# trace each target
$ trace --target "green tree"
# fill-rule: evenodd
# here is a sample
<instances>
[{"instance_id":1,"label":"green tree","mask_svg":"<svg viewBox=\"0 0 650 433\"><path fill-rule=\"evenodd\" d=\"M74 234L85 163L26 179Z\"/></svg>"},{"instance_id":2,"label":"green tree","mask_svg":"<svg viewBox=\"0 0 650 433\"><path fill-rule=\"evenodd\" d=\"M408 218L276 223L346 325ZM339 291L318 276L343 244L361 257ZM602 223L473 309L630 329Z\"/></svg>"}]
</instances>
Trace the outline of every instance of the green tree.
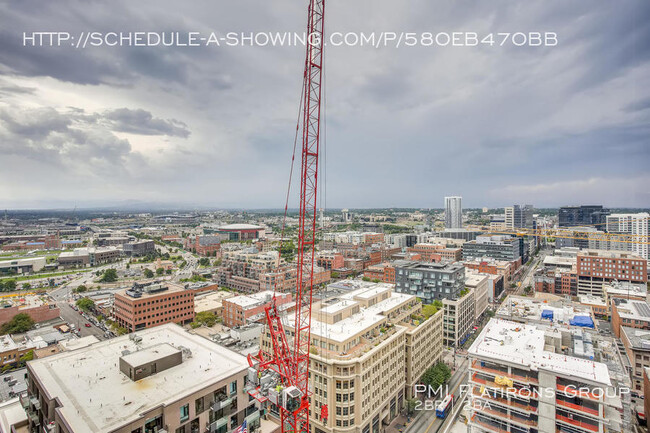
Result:
<instances>
[{"instance_id":1,"label":"green tree","mask_svg":"<svg viewBox=\"0 0 650 433\"><path fill-rule=\"evenodd\" d=\"M206 311L202 312L200 312L196 314L195 319L195 321L202 325L204 325L208 327L210 327L214 326L217 322L217 317L214 313Z\"/></svg>"},{"instance_id":2,"label":"green tree","mask_svg":"<svg viewBox=\"0 0 650 433\"><path fill-rule=\"evenodd\" d=\"M102 282L106 283L110 283L114 282L118 280L117 270L112 268L110 269L105 270L102 276L99 281Z\"/></svg>"},{"instance_id":3,"label":"green tree","mask_svg":"<svg viewBox=\"0 0 650 433\"><path fill-rule=\"evenodd\" d=\"M32 349L21 356L19 360L21 361L19 362L25 362L30 361L34 359L34 352Z\"/></svg>"},{"instance_id":4,"label":"green tree","mask_svg":"<svg viewBox=\"0 0 650 433\"><path fill-rule=\"evenodd\" d=\"M22 289L25 290L30 290L31 288L31 284L29 283L25 283L22 285Z\"/></svg>"},{"instance_id":5,"label":"green tree","mask_svg":"<svg viewBox=\"0 0 650 433\"><path fill-rule=\"evenodd\" d=\"M85 297L76 301L76 305L82 310L84 311L88 311L92 309L94 309L95 305L94 302L89 298Z\"/></svg>"},{"instance_id":6,"label":"green tree","mask_svg":"<svg viewBox=\"0 0 650 433\"><path fill-rule=\"evenodd\" d=\"M412 415L415 411L418 401L419 400L415 398L411 398L406 400L406 405L407 413L410 415Z\"/></svg>"},{"instance_id":7,"label":"green tree","mask_svg":"<svg viewBox=\"0 0 650 433\"><path fill-rule=\"evenodd\" d=\"M154 274L150 269L146 268L145 270L144 268L144 274L145 278L153 278Z\"/></svg>"},{"instance_id":8,"label":"green tree","mask_svg":"<svg viewBox=\"0 0 650 433\"><path fill-rule=\"evenodd\" d=\"M433 304L430 304L423 306L422 311L423 317L424 315L425 320L427 319L438 312L440 310Z\"/></svg>"},{"instance_id":9,"label":"green tree","mask_svg":"<svg viewBox=\"0 0 650 433\"><path fill-rule=\"evenodd\" d=\"M164 272L169 275L172 274L172 269L168 269Z\"/></svg>"},{"instance_id":10,"label":"green tree","mask_svg":"<svg viewBox=\"0 0 650 433\"><path fill-rule=\"evenodd\" d=\"M156 275L158 276L162 276L164 273L164 268L161 267L156 269Z\"/></svg>"},{"instance_id":11,"label":"green tree","mask_svg":"<svg viewBox=\"0 0 650 433\"><path fill-rule=\"evenodd\" d=\"M363 279L362 280L367 282L371 281L371 278L366 276L365 276L361 278Z\"/></svg>"},{"instance_id":12,"label":"green tree","mask_svg":"<svg viewBox=\"0 0 650 433\"><path fill-rule=\"evenodd\" d=\"M12 291L16 289L17 285L16 280L10 279L12 280L6 280L4 283L4 290L7 291Z\"/></svg>"},{"instance_id":13,"label":"green tree","mask_svg":"<svg viewBox=\"0 0 650 433\"><path fill-rule=\"evenodd\" d=\"M334 279L339 278L339 273L334 271L332 271L331 274L331 278Z\"/></svg>"},{"instance_id":14,"label":"green tree","mask_svg":"<svg viewBox=\"0 0 650 433\"><path fill-rule=\"evenodd\" d=\"M85 285L81 285L74 289L75 294L76 293L83 293L87 291L88 289Z\"/></svg>"},{"instance_id":15,"label":"green tree","mask_svg":"<svg viewBox=\"0 0 650 433\"><path fill-rule=\"evenodd\" d=\"M451 376L451 369L445 364L440 362L426 370L422 377L422 381L427 385L433 388L434 390L448 381Z\"/></svg>"},{"instance_id":16,"label":"green tree","mask_svg":"<svg viewBox=\"0 0 650 433\"><path fill-rule=\"evenodd\" d=\"M204 257L200 259L199 260L199 265L205 267L209 266L210 264L210 262L209 258L205 257Z\"/></svg>"},{"instance_id":17,"label":"green tree","mask_svg":"<svg viewBox=\"0 0 650 433\"><path fill-rule=\"evenodd\" d=\"M0 328L0 335L23 333L31 329L35 322L28 314L24 313L19 313L13 317L10 321L3 324Z\"/></svg>"}]
</instances>

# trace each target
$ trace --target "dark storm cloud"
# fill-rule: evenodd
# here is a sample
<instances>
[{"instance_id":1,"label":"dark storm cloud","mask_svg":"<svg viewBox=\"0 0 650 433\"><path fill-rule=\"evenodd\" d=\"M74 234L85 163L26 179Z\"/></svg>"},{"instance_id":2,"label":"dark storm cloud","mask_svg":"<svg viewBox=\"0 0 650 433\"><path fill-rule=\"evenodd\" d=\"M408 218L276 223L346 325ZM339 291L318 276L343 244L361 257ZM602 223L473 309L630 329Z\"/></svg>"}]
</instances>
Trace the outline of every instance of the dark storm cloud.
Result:
<instances>
[{"instance_id":1,"label":"dark storm cloud","mask_svg":"<svg viewBox=\"0 0 650 433\"><path fill-rule=\"evenodd\" d=\"M111 122L112 129L116 131L136 134L149 135L159 135L176 136L185 138L189 137L190 133L186 124L174 119L165 120L156 118L149 112L141 109L135 110L124 108L103 112L103 117Z\"/></svg>"}]
</instances>

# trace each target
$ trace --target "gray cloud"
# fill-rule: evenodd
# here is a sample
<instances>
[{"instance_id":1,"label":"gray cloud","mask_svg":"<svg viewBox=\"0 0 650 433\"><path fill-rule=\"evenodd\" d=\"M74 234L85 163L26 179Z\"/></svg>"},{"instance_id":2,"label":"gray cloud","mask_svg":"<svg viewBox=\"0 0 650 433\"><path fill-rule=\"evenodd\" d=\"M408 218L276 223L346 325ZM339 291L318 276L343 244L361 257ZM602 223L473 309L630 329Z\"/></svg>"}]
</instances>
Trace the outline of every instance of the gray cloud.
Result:
<instances>
[{"instance_id":1,"label":"gray cloud","mask_svg":"<svg viewBox=\"0 0 650 433\"><path fill-rule=\"evenodd\" d=\"M103 112L103 117L111 122L111 128L116 131L136 134L149 135L159 135L176 136L185 138L189 137L190 133L185 123L174 119L165 120L156 118L148 111L141 109L136 110L123 108Z\"/></svg>"},{"instance_id":2,"label":"gray cloud","mask_svg":"<svg viewBox=\"0 0 650 433\"><path fill-rule=\"evenodd\" d=\"M475 31L480 32L557 31L560 45L546 48L500 47L421 47L413 48L327 47L326 94L327 203L331 206L408 206L441 207L443 195L462 193L468 206L501 206L518 201L550 206L589 198L613 206L646 206L650 127L650 3L644 0L624 2L567 0L432 2L428 0L412 0L409 5L391 0L328 3L327 31ZM92 198L178 200L237 207L281 207L295 126L304 51L301 47L142 48L108 47L85 49L22 47L22 31L83 31L303 31L307 5L292 0L223 2L201 0L182 5L169 1L114 2L108 3L68 0L57 4L23 0L0 4L0 76L0 147L13 161L0 175L0 185L20 181L20 194L38 200L37 183L56 184L62 198L85 199L89 194L74 189L82 175ZM621 195L616 188L602 188L608 182L630 190ZM85 170L84 157L103 170ZM0 189L0 199L10 200L13 193ZM34 172L32 178L21 178L20 171ZM54 182L49 168L58 170ZM125 141L121 133L134 134Z\"/></svg>"}]
</instances>

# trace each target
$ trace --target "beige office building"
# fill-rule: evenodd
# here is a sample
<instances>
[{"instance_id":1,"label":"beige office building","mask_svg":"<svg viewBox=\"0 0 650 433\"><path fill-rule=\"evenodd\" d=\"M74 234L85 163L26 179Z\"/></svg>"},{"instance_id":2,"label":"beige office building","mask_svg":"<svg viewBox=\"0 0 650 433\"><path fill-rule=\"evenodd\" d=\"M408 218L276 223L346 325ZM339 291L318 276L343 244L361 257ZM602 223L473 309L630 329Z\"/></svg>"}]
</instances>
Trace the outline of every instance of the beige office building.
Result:
<instances>
[{"instance_id":1,"label":"beige office building","mask_svg":"<svg viewBox=\"0 0 650 433\"><path fill-rule=\"evenodd\" d=\"M312 402L311 423L313 433L382 433L386 425L398 415L409 394L408 390L421 376L428 367L439 360L442 352L442 310L425 321L422 315L422 306L415 296L396 293L389 284L353 281L352 290L340 296L314 304L312 311L310 371L310 385L313 392ZM261 347L265 352L272 350L268 333L262 337ZM329 417L323 421L321 414L323 405L327 405Z\"/></svg>"}]
</instances>

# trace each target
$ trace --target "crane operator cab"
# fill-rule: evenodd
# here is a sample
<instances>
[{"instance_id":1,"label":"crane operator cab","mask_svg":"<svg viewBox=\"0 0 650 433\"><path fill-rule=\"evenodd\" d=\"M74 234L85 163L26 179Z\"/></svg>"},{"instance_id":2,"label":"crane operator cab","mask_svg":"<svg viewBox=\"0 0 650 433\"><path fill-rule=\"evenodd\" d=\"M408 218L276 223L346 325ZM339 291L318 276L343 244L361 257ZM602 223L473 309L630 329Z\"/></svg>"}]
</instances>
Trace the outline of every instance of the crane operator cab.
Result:
<instances>
[{"instance_id":1,"label":"crane operator cab","mask_svg":"<svg viewBox=\"0 0 650 433\"><path fill-rule=\"evenodd\" d=\"M283 390L283 397L282 401L284 409L292 413L294 413L300 408L301 404L302 396L302 392L298 388L294 386L290 386Z\"/></svg>"}]
</instances>

